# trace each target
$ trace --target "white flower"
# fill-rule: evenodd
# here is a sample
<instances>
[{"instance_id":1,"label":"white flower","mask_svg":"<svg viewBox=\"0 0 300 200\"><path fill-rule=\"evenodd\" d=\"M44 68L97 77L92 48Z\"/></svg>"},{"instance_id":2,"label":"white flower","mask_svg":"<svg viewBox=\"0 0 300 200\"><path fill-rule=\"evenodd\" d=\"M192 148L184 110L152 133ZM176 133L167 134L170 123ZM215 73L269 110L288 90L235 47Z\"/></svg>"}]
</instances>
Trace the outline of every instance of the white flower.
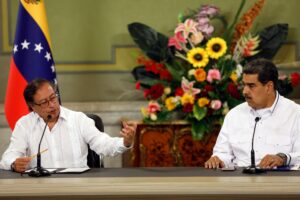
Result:
<instances>
[{"instance_id":1,"label":"white flower","mask_svg":"<svg viewBox=\"0 0 300 200\"><path fill-rule=\"evenodd\" d=\"M156 121L157 119L157 115L155 113L151 113L150 115L150 119L153 121Z\"/></svg>"},{"instance_id":2,"label":"white flower","mask_svg":"<svg viewBox=\"0 0 300 200\"><path fill-rule=\"evenodd\" d=\"M192 69L188 71L188 75L189 77L194 76L196 70L194 69Z\"/></svg>"},{"instance_id":3,"label":"white flower","mask_svg":"<svg viewBox=\"0 0 300 200\"><path fill-rule=\"evenodd\" d=\"M239 79L240 76L241 77L243 69L242 65L240 64L238 64L235 72L236 72L236 73Z\"/></svg>"}]
</instances>

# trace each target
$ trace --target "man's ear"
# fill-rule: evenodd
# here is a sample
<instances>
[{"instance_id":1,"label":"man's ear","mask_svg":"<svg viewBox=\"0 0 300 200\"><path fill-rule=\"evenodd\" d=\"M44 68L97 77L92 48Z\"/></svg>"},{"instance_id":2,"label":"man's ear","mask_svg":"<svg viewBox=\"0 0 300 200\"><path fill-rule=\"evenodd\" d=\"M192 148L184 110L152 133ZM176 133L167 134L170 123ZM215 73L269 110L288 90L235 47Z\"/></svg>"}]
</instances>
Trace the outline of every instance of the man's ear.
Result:
<instances>
[{"instance_id":1,"label":"man's ear","mask_svg":"<svg viewBox=\"0 0 300 200\"><path fill-rule=\"evenodd\" d=\"M269 93L275 90L275 88L273 87L275 87L273 82L271 81L270 80L267 84L268 89L268 93Z\"/></svg>"}]
</instances>

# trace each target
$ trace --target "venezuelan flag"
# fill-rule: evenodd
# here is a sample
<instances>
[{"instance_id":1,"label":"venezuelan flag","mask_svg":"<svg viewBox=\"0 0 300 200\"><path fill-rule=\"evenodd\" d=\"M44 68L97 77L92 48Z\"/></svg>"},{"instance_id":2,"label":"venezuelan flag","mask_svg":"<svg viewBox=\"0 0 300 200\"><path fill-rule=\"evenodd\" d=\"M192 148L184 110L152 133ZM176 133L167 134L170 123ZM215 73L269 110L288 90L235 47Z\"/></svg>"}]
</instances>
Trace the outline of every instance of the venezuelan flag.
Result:
<instances>
[{"instance_id":1,"label":"venezuelan flag","mask_svg":"<svg viewBox=\"0 0 300 200\"><path fill-rule=\"evenodd\" d=\"M10 65L7 90L5 100L5 114L9 125L13 130L17 120L22 116L28 113L29 111L23 96L23 91L28 83L34 79L39 78L44 78L51 81L57 85L55 67L51 51L50 40L44 2L43 0L20 0L15 37Z\"/></svg>"}]
</instances>

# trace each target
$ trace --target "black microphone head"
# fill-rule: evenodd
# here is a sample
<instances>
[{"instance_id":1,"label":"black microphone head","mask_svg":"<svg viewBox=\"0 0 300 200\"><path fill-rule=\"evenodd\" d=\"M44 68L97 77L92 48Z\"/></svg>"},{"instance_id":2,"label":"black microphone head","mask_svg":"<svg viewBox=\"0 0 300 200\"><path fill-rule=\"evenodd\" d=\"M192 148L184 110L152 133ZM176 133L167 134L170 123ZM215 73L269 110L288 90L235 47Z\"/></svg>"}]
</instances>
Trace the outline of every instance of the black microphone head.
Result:
<instances>
[{"instance_id":1,"label":"black microphone head","mask_svg":"<svg viewBox=\"0 0 300 200\"><path fill-rule=\"evenodd\" d=\"M255 120L255 122L258 122L261 118L260 117L256 117Z\"/></svg>"},{"instance_id":2,"label":"black microphone head","mask_svg":"<svg viewBox=\"0 0 300 200\"><path fill-rule=\"evenodd\" d=\"M50 115L51 114L47 115L47 121L48 121L53 117Z\"/></svg>"}]
</instances>

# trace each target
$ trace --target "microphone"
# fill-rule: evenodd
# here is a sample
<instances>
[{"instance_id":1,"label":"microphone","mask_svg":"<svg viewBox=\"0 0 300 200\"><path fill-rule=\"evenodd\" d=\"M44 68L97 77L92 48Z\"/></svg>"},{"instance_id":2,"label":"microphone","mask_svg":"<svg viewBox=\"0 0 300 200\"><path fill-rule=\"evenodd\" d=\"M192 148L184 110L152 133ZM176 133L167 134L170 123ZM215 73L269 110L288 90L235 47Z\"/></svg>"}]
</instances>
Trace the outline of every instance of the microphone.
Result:
<instances>
[{"instance_id":1,"label":"microphone","mask_svg":"<svg viewBox=\"0 0 300 200\"><path fill-rule=\"evenodd\" d=\"M51 117L51 115L48 115L47 118L47 120L39 143L37 155L37 164L36 168L35 168L28 173L29 176L38 177L45 176L49 176L51 175L50 172L41 166L41 157L40 148L42 140L44 136L45 131L49 121L50 121Z\"/></svg>"},{"instance_id":2,"label":"microphone","mask_svg":"<svg viewBox=\"0 0 300 200\"><path fill-rule=\"evenodd\" d=\"M256 117L255 119L255 123L253 133L252 139L251 156L251 165L248 167L244 169L243 168L243 173L252 174L257 174L265 172L265 170L263 169L257 168L255 163L255 159L254 144L254 139L255 133L257 122L261 119L260 117Z\"/></svg>"}]
</instances>

